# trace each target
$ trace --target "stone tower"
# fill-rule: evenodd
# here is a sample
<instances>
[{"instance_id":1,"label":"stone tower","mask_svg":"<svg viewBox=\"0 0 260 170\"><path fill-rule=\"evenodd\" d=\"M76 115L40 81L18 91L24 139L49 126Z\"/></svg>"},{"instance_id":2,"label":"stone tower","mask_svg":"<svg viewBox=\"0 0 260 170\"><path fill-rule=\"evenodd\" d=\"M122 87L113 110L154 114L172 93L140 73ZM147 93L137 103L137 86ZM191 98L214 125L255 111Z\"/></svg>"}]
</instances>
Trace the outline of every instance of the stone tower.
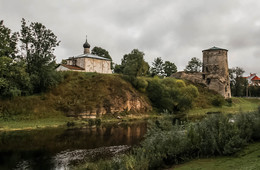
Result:
<instances>
[{"instance_id":1,"label":"stone tower","mask_svg":"<svg viewBox=\"0 0 260 170\"><path fill-rule=\"evenodd\" d=\"M201 51L203 52L203 62L202 77L205 83L209 88L218 92L226 98L230 98L231 96L230 83L229 78L228 65L228 61L227 54L228 50L216 47L212 47L212 48Z\"/></svg>"}]
</instances>

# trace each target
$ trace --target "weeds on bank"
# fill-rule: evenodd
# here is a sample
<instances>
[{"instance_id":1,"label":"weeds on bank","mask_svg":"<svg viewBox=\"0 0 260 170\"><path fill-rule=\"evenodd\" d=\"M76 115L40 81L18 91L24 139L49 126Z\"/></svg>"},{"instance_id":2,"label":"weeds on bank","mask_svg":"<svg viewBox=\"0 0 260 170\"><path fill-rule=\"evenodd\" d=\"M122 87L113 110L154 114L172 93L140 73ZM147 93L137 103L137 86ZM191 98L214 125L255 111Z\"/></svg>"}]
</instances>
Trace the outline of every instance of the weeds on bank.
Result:
<instances>
[{"instance_id":1,"label":"weeds on bank","mask_svg":"<svg viewBox=\"0 0 260 170\"><path fill-rule=\"evenodd\" d=\"M242 149L245 146L251 141L260 139L258 131L260 128L260 113L256 112L252 113L231 115L225 115L221 114L217 115L210 115L201 121L189 123L176 123L173 119L163 120L158 120L152 123L146 136L146 139L142 142L140 147L134 148L131 153L123 155L124 156L114 158L108 161L100 161L96 163L87 163L83 168L90 169L143 169L157 169L169 165L181 163L194 158L200 158L221 155L231 155Z\"/></svg>"}]
</instances>

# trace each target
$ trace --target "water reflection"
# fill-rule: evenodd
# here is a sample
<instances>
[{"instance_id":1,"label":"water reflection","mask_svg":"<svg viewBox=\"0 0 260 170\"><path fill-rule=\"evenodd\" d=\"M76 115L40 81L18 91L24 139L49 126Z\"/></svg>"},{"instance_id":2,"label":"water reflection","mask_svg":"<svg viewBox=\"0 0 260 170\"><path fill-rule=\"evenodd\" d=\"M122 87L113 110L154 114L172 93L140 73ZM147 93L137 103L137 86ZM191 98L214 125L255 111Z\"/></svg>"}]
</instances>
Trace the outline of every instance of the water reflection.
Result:
<instances>
[{"instance_id":1,"label":"water reflection","mask_svg":"<svg viewBox=\"0 0 260 170\"><path fill-rule=\"evenodd\" d=\"M147 126L146 122L142 122L140 123L103 126L97 127L86 127L69 129L61 128L56 128L39 130L8 132L0 132L0 169L64 169L68 165L81 163L87 160L93 161L102 158L110 157L126 150L131 146L139 143L146 132Z\"/></svg>"}]
</instances>

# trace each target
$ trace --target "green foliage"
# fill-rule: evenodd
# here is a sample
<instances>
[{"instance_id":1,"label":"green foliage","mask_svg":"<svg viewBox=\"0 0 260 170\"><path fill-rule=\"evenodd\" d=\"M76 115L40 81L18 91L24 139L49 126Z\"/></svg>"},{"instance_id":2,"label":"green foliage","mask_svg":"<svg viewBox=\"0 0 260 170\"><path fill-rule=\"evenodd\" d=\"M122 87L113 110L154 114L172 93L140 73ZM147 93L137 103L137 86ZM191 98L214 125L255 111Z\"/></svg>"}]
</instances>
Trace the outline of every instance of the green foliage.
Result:
<instances>
[{"instance_id":1,"label":"green foliage","mask_svg":"<svg viewBox=\"0 0 260 170\"><path fill-rule=\"evenodd\" d=\"M155 57L153 64L152 62L153 67L151 68L151 72L152 76L156 76L154 75L160 76L164 76L168 77L172 75L173 73L177 72L177 68L175 64L170 62L171 61L165 61L163 64L163 60L159 57L157 57L156 59Z\"/></svg>"},{"instance_id":2,"label":"green foliage","mask_svg":"<svg viewBox=\"0 0 260 170\"><path fill-rule=\"evenodd\" d=\"M245 96L246 94L246 89L248 85L248 83L246 79L242 77L244 72L245 72L243 68L237 67L229 69L229 73L230 85L232 96Z\"/></svg>"},{"instance_id":3,"label":"green foliage","mask_svg":"<svg viewBox=\"0 0 260 170\"><path fill-rule=\"evenodd\" d=\"M260 97L260 86L249 86L248 89L248 96L253 97Z\"/></svg>"},{"instance_id":4,"label":"green foliage","mask_svg":"<svg viewBox=\"0 0 260 170\"><path fill-rule=\"evenodd\" d=\"M0 20L0 57L4 56L13 58L14 60L17 51L16 46L17 45L18 33L14 33L12 34L10 29L4 26L3 21L4 20Z\"/></svg>"},{"instance_id":5,"label":"green foliage","mask_svg":"<svg viewBox=\"0 0 260 170\"><path fill-rule=\"evenodd\" d=\"M115 63L114 72L115 73L123 74L121 73L123 73L123 69L122 65L116 64Z\"/></svg>"},{"instance_id":6,"label":"green foliage","mask_svg":"<svg viewBox=\"0 0 260 170\"><path fill-rule=\"evenodd\" d=\"M224 97L223 97L219 95L215 95L217 96L213 97L212 101L211 101L213 106L220 107L225 103L225 101Z\"/></svg>"},{"instance_id":7,"label":"green foliage","mask_svg":"<svg viewBox=\"0 0 260 170\"><path fill-rule=\"evenodd\" d=\"M165 61L164 66L164 75L167 77L171 76L172 74L177 72L177 66L173 63L169 61Z\"/></svg>"},{"instance_id":8,"label":"green foliage","mask_svg":"<svg viewBox=\"0 0 260 170\"><path fill-rule=\"evenodd\" d=\"M228 106L230 106L231 108L232 104L232 98L225 99L226 103L227 101Z\"/></svg>"},{"instance_id":9,"label":"green foliage","mask_svg":"<svg viewBox=\"0 0 260 170\"><path fill-rule=\"evenodd\" d=\"M29 77L28 73L26 73L25 69L25 65L23 61L18 62L14 62L11 58L3 56L0 59L0 97L5 98L11 98L17 96L26 95L30 94L31 90L30 78Z\"/></svg>"},{"instance_id":10,"label":"green foliage","mask_svg":"<svg viewBox=\"0 0 260 170\"><path fill-rule=\"evenodd\" d=\"M123 74L136 77L139 76L143 76L147 75L149 68L149 67L148 63L144 61L144 53L138 50L139 49L135 49L131 51L131 53L124 55L123 59L122 60L121 67L120 65Z\"/></svg>"},{"instance_id":11,"label":"green foliage","mask_svg":"<svg viewBox=\"0 0 260 170\"><path fill-rule=\"evenodd\" d=\"M163 60L159 57L157 57L157 59L156 57L152 63L152 65L151 69L152 75L159 75L159 76L163 75L164 71L163 68L164 70L164 65Z\"/></svg>"},{"instance_id":12,"label":"green foliage","mask_svg":"<svg viewBox=\"0 0 260 170\"><path fill-rule=\"evenodd\" d=\"M202 67L202 63L198 58L194 57L188 62L188 66L187 64L185 71L190 72L200 72Z\"/></svg>"},{"instance_id":13,"label":"green foliage","mask_svg":"<svg viewBox=\"0 0 260 170\"><path fill-rule=\"evenodd\" d=\"M193 99L195 99L198 95L198 90L195 86L191 85L186 86L186 84L181 80L176 80L172 78L166 78L161 80L156 78L152 79L148 79L148 86L146 90L149 98L154 106L160 110L162 112L166 110L171 113L178 112L182 112L191 108Z\"/></svg>"},{"instance_id":14,"label":"green foliage","mask_svg":"<svg viewBox=\"0 0 260 170\"><path fill-rule=\"evenodd\" d=\"M106 169L107 167L117 169L156 169L161 168L165 165L169 165L181 163L194 158L201 158L207 156L230 155L242 149L252 138L254 133L259 131L254 126L259 123L260 114L256 113L246 113L248 114L228 115L211 115L199 122L194 122L182 124L173 124L173 121L168 119L157 120L153 122L150 122L150 127L143 142L142 142L140 147L134 148L131 153L113 159L109 161L101 161L94 164L87 164L87 168L94 167L97 169Z\"/></svg>"},{"instance_id":15,"label":"green foliage","mask_svg":"<svg viewBox=\"0 0 260 170\"><path fill-rule=\"evenodd\" d=\"M58 83L59 77L55 70L56 63L55 62L55 57L53 53L55 48L59 43L56 36L52 31L48 29L42 24L37 22L33 22L28 26L24 18L22 21L21 37L20 39L22 44L21 47L23 51L27 66L27 72L29 73L30 77L33 87L33 91L37 93L47 90L49 87L54 85Z\"/></svg>"}]
</instances>

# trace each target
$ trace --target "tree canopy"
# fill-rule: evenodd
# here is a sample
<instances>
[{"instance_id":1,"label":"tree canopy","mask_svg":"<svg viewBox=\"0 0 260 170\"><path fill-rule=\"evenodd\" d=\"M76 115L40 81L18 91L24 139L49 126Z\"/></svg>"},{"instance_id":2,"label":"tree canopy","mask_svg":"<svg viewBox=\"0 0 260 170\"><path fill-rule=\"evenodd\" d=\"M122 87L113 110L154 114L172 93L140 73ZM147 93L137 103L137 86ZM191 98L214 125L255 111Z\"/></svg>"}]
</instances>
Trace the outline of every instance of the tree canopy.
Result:
<instances>
[{"instance_id":1,"label":"tree canopy","mask_svg":"<svg viewBox=\"0 0 260 170\"><path fill-rule=\"evenodd\" d=\"M60 45L56 37L53 32L40 23L36 22L32 22L28 27L24 18L22 22L20 34L16 32L12 33L11 29L4 26L3 21L0 21L0 98L10 98L16 96L32 94L34 92L36 93L44 91L53 85L57 83L58 79L58 75L55 69L55 57L53 53L56 46ZM17 48L18 43L22 48Z\"/></svg>"},{"instance_id":2,"label":"tree canopy","mask_svg":"<svg viewBox=\"0 0 260 170\"><path fill-rule=\"evenodd\" d=\"M145 62L144 58L143 58L145 54L137 49L135 49L130 52L132 53L126 54L125 54L122 60L121 65L115 67L120 71L122 71L122 73L128 75L136 77L139 76L143 76L147 75L149 70L149 66L147 62Z\"/></svg>"},{"instance_id":3,"label":"tree canopy","mask_svg":"<svg viewBox=\"0 0 260 170\"><path fill-rule=\"evenodd\" d=\"M177 72L177 68L175 64L169 61L162 62L164 61L159 57L157 57L156 59L155 57L153 64L152 62L151 75L153 76L155 75L160 76L164 76L168 77L172 75L173 73Z\"/></svg>"},{"instance_id":4,"label":"tree canopy","mask_svg":"<svg viewBox=\"0 0 260 170\"><path fill-rule=\"evenodd\" d=\"M20 40L22 44L21 46L23 54L24 54L23 58L25 59L27 66L27 72L29 73L33 86L34 92L38 92L45 91L48 87L57 83L57 75L55 71L56 61L55 63L54 49L59 45L59 41L57 40L57 36L50 30L46 28L43 24L37 22L33 22L28 26L25 20L26 19L22 19L21 31L21 35Z\"/></svg>"},{"instance_id":5,"label":"tree canopy","mask_svg":"<svg viewBox=\"0 0 260 170\"><path fill-rule=\"evenodd\" d=\"M202 67L202 62L200 61L201 60L195 57L194 57L188 62L188 66L187 64L185 71L188 72L200 72Z\"/></svg>"},{"instance_id":6,"label":"tree canopy","mask_svg":"<svg viewBox=\"0 0 260 170\"><path fill-rule=\"evenodd\" d=\"M245 72L243 68L237 67L229 69L229 72L230 84L232 96L244 96L246 95L247 81L246 79L242 77L244 72Z\"/></svg>"},{"instance_id":7,"label":"tree canopy","mask_svg":"<svg viewBox=\"0 0 260 170\"><path fill-rule=\"evenodd\" d=\"M159 57L157 57L157 59L156 57L152 63L152 66L151 71L152 75L157 75L162 76L164 73L164 65L163 60Z\"/></svg>"},{"instance_id":8,"label":"tree canopy","mask_svg":"<svg viewBox=\"0 0 260 170\"><path fill-rule=\"evenodd\" d=\"M163 70L164 68L164 75L167 77L171 76L172 74L177 72L177 66L173 63L169 61L165 61L164 66Z\"/></svg>"},{"instance_id":9,"label":"tree canopy","mask_svg":"<svg viewBox=\"0 0 260 170\"><path fill-rule=\"evenodd\" d=\"M2 19L0 22L0 57L5 56L15 58L15 55L17 51L16 46L17 45L18 33L11 33L11 30L9 28L5 27L3 23L4 23Z\"/></svg>"}]
</instances>

